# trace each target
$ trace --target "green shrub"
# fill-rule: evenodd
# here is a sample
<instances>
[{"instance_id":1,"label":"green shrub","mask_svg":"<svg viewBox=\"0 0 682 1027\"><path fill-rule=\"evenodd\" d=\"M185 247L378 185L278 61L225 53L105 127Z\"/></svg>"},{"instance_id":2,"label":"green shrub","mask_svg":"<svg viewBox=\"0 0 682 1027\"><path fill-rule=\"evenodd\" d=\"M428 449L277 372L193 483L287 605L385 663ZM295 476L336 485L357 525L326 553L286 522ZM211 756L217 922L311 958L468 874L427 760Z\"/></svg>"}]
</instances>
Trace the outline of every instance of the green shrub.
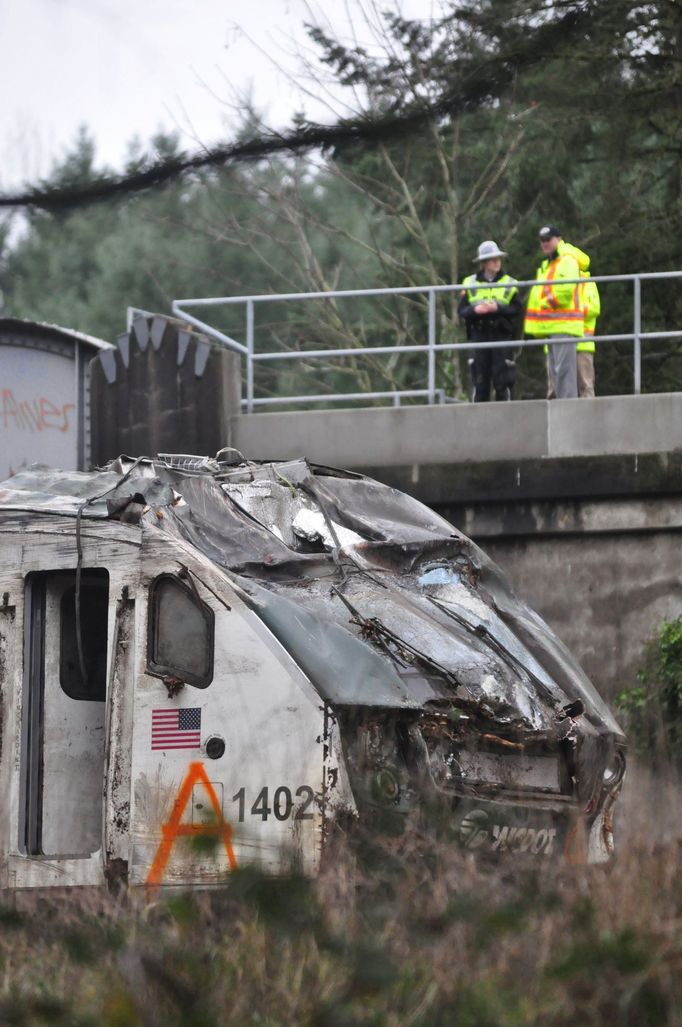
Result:
<instances>
[{"instance_id":1,"label":"green shrub","mask_svg":"<svg viewBox=\"0 0 682 1027\"><path fill-rule=\"evenodd\" d=\"M670 621L664 622L659 632L646 645L642 666L637 675L637 684L620 692L616 699L617 706L626 716L630 739L635 751L658 762L674 761L681 766L682 718L682 616Z\"/></svg>"}]
</instances>

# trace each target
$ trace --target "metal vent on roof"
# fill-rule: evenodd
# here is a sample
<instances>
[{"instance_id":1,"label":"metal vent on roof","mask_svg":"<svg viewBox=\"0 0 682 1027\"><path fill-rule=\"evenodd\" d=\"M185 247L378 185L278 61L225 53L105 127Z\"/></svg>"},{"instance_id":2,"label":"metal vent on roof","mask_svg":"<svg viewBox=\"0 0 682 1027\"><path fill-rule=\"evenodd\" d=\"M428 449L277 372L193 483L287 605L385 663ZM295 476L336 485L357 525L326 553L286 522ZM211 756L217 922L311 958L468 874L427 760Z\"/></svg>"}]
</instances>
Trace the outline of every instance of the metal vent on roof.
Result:
<instances>
[{"instance_id":1,"label":"metal vent on roof","mask_svg":"<svg viewBox=\"0 0 682 1027\"><path fill-rule=\"evenodd\" d=\"M218 465L214 459L207 456L194 455L190 454L181 454L159 453L156 458L157 461L172 469L184 471L204 472L214 473L219 469Z\"/></svg>"}]
</instances>

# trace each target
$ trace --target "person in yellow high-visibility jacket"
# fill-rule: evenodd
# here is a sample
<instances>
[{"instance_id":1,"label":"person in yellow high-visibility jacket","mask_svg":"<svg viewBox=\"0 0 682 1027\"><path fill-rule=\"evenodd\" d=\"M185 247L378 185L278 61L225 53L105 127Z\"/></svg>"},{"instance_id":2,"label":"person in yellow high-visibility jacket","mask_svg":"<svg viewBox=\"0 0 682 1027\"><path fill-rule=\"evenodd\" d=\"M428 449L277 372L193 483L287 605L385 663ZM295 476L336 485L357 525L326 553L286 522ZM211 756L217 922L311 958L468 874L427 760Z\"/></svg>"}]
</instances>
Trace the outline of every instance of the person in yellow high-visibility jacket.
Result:
<instances>
[{"instance_id":1,"label":"person in yellow high-visibility jacket","mask_svg":"<svg viewBox=\"0 0 682 1027\"><path fill-rule=\"evenodd\" d=\"M595 394L595 380L594 361L595 345L594 338L597 319L601 311L600 295L596 282L590 281L582 285L584 305L584 339L577 344L577 380L578 394L580 398L593 398Z\"/></svg>"},{"instance_id":2,"label":"person in yellow high-visibility jacket","mask_svg":"<svg viewBox=\"0 0 682 1027\"><path fill-rule=\"evenodd\" d=\"M597 319L601 311L600 296L596 282L589 281L581 285L581 298L584 316L584 336L576 345L577 390L579 398L593 398L595 394L595 382L594 359L595 348L594 337ZM590 258L584 251L562 240L556 249L559 255L569 254L576 259L581 277L589 277ZM547 399L556 398L551 381L548 360L547 365ZM548 355L548 347L544 346L544 353Z\"/></svg>"},{"instance_id":3,"label":"person in yellow high-visibility jacket","mask_svg":"<svg viewBox=\"0 0 682 1027\"><path fill-rule=\"evenodd\" d=\"M561 254L559 248L563 241L559 230L553 225L542 227L539 233L540 245L545 258L536 271L536 278L540 284L534 285L530 291L524 323L524 333L529 336L547 339L549 377L552 391L557 398L577 398L577 341L584 336L584 307L581 291L579 266L575 256L567 249Z\"/></svg>"},{"instance_id":4,"label":"person in yellow high-visibility jacket","mask_svg":"<svg viewBox=\"0 0 682 1027\"><path fill-rule=\"evenodd\" d=\"M467 337L471 342L500 342L500 347L475 348L470 363L472 374L474 403L490 401L492 383L496 401L508 401L512 399L515 380L515 365L512 341L516 334L517 321L523 309L515 279L502 271L502 258L508 255L492 240L486 240L480 244L474 263L479 263L479 272L465 277L457 313L465 325Z\"/></svg>"}]
</instances>

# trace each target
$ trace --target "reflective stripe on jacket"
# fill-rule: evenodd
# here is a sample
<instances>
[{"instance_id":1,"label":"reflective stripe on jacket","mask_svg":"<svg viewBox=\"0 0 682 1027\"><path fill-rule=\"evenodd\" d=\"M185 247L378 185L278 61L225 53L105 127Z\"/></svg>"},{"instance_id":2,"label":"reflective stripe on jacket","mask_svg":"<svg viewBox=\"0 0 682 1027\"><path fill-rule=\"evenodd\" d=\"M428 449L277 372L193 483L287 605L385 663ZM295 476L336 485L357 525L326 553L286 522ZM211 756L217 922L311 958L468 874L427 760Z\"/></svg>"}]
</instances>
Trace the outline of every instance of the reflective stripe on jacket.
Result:
<instances>
[{"instance_id":1,"label":"reflective stripe on jacket","mask_svg":"<svg viewBox=\"0 0 682 1027\"><path fill-rule=\"evenodd\" d=\"M531 287L524 324L524 332L530 336L541 337L560 335L584 336L584 308L581 295L582 287L579 282L562 284L562 279L578 279L580 275L578 263L574 256L569 252L559 253L553 260L544 260L536 272L536 279L540 281L547 280L546 284L538 284Z\"/></svg>"},{"instance_id":2,"label":"reflective stripe on jacket","mask_svg":"<svg viewBox=\"0 0 682 1027\"><path fill-rule=\"evenodd\" d=\"M584 311L584 336L594 336L597 318L600 313L600 298L597 284L593 282L587 282L581 288L581 298ZM590 257L579 248L562 240L558 245L557 252L561 255L567 254L575 258L582 278L588 277L590 269ZM584 339L577 343L577 351L595 353L595 342L591 339Z\"/></svg>"}]
</instances>

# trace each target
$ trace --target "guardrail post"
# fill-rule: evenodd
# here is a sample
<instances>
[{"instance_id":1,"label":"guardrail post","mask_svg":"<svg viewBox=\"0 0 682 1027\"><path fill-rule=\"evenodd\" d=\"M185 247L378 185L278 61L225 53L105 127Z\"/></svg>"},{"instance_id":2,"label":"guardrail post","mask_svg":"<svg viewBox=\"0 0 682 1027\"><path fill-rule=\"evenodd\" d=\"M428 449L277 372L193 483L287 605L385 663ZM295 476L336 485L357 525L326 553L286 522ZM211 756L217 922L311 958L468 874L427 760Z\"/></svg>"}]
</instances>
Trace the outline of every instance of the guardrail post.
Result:
<instances>
[{"instance_id":1,"label":"guardrail post","mask_svg":"<svg viewBox=\"0 0 682 1027\"><path fill-rule=\"evenodd\" d=\"M246 300L246 343L248 352L246 358L246 394L247 403L246 405L247 413L253 413L254 405L254 363L253 359L254 351L254 304L252 299Z\"/></svg>"},{"instance_id":2,"label":"guardrail post","mask_svg":"<svg viewBox=\"0 0 682 1027\"><path fill-rule=\"evenodd\" d=\"M430 289L428 293L428 375L427 383L428 395L428 404L432 406L435 402L436 367L436 295L433 289Z\"/></svg>"},{"instance_id":3,"label":"guardrail post","mask_svg":"<svg viewBox=\"0 0 682 1027\"><path fill-rule=\"evenodd\" d=\"M634 394L641 394L641 279L637 276L634 280L634 386Z\"/></svg>"}]
</instances>

